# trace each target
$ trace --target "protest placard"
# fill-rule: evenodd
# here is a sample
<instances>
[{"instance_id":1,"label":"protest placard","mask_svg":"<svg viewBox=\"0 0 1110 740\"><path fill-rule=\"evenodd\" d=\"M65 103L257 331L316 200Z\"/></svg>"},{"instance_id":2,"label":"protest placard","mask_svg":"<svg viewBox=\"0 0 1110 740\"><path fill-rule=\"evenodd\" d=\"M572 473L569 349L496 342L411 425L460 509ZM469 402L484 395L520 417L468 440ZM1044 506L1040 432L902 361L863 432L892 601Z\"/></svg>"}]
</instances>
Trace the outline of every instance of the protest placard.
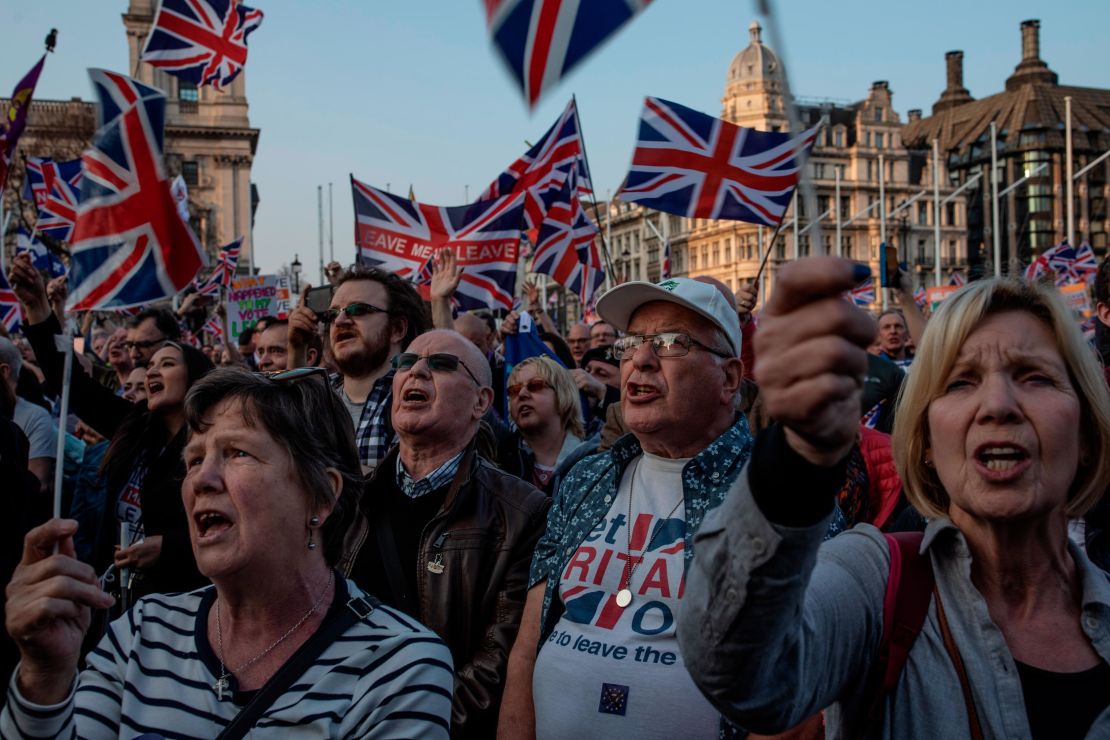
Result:
<instances>
[{"instance_id":1,"label":"protest placard","mask_svg":"<svg viewBox=\"0 0 1110 740\"><path fill-rule=\"evenodd\" d=\"M1091 301L1089 292L1085 283L1077 283L1060 286L1059 290L1065 301L1079 319L1084 320L1090 318L1093 313L1093 308Z\"/></svg>"},{"instance_id":2,"label":"protest placard","mask_svg":"<svg viewBox=\"0 0 1110 740\"><path fill-rule=\"evenodd\" d=\"M292 306L289 281L289 277L274 275L260 275L251 277L244 277L234 280L227 294L227 308L230 337L228 341L237 342L239 336L245 329L253 327L261 317L287 318Z\"/></svg>"},{"instance_id":3,"label":"protest placard","mask_svg":"<svg viewBox=\"0 0 1110 740\"><path fill-rule=\"evenodd\" d=\"M926 300L931 312L935 311L944 300L959 290L961 286L948 285L942 286L935 286L926 288Z\"/></svg>"}]
</instances>

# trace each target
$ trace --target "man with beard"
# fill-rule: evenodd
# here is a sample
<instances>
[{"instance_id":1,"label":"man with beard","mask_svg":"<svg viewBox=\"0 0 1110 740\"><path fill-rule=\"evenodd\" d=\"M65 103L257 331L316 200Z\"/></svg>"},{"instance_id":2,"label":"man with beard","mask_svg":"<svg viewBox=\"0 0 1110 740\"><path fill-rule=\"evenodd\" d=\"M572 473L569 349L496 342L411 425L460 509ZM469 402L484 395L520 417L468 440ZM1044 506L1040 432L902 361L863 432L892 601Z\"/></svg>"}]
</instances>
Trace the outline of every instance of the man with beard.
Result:
<instances>
[{"instance_id":1,"label":"man with beard","mask_svg":"<svg viewBox=\"0 0 1110 740\"><path fill-rule=\"evenodd\" d=\"M338 278L329 309L320 316L303 305L296 308L289 316L289 349L291 366L303 356L320 319L327 325L330 349L338 372L333 378L333 384L349 411L355 428L361 463L365 472L372 472L390 447L394 437L389 415L393 374L389 361L417 336L430 329L430 316L421 298L410 282L380 269L356 265Z\"/></svg>"}]
</instances>

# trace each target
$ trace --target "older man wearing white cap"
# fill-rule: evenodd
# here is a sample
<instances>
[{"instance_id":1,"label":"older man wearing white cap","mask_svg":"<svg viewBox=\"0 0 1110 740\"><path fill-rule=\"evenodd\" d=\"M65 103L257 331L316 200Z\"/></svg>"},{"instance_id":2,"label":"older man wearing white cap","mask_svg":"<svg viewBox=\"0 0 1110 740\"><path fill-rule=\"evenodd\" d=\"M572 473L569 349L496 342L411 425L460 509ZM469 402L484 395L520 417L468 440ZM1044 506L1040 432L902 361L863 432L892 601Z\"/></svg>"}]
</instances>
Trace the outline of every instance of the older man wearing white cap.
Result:
<instances>
[{"instance_id":1,"label":"older man wearing white cap","mask_svg":"<svg viewBox=\"0 0 1110 740\"><path fill-rule=\"evenodd\" d=\"M631 281L602 296L596 308L603 319L625 333L613 347L621 362L621 409L631 433L605 453L584 460L570 472L553 500L546 533L535 551L524 618L510 660L498 737L581 738L586 737L717 738L723 720L688 678L675 636L676 615L683 593L685 569L693 557L692 538L706 512L720 503L750 455L751 435L734 402L742 378L741 332L736 310L714 285L677 277L657 284Z\"/></svg>"}]
</instances>

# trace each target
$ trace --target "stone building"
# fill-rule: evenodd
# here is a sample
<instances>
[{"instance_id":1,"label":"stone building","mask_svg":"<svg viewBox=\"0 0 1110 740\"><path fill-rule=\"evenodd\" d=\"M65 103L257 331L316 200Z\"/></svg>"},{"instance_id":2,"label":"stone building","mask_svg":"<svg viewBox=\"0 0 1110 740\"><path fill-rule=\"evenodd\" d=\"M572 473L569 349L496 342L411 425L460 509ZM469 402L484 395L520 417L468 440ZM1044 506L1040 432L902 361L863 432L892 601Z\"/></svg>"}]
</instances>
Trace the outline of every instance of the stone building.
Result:
<instances>
[{"instance_id":1,"label":"stone building","mask_svg":"<svg viewBox=\"0 0 1110 740\"><path fill-rule=\"evenodd\" d=\"M211 255L222 245L243 236L240 270L245 272L252 256L251 226L257 201L251 183L251 167L261 131L250 126L244 70L223 94L209 87L199 88L137 60L154 18L155 0L129 0L127 11L122 16L129 52L129 72L140 81L166 91L165 158L170 175L182 174L188 186L191 226ZM68 101L33 100L29 113L28 124L18 147L19 155L75 159L90 143L95 127L95 104L76 97ZM29 227L35 220L33 205L22 200L23 160L21 156L14 162L12 175L4 195L6 209L16 209ZM7 105L6 99L0 99L0 108Z\"/></svg>"},{"instance_id":2,"label":"stone building","mask_svg":"<svg viewBox=\"0 0 1110 740\"><path fill-rule=\"evenodd\" d=\"M1015 187L999 199L1002 272L1016 273L1039 252L1063 240L1066 234L1065 98L1071 97L1073 140L1073 165L1075 174L1110 149L1110 90L1061 85L1055 72L1040 58L1038 20L1027 20L1021 24L1021 58L1001 92L976 100L963 85L963 51L951 51L946 55L947 85L932 109L932 116L909 122L902 135L910 152L925 152L937 139L951 183L964 183L980 175L968 192L969 261L972 275L993 274L992 256L990 162L990 123L995 122L999 168L999 192ZM1100 256L1106 251L1108 227L1107 199L1110 195L1110 160L1104 160L1075 180L1073 200L1075 241L1087 240Z\"/></svg>"}]
</instances>

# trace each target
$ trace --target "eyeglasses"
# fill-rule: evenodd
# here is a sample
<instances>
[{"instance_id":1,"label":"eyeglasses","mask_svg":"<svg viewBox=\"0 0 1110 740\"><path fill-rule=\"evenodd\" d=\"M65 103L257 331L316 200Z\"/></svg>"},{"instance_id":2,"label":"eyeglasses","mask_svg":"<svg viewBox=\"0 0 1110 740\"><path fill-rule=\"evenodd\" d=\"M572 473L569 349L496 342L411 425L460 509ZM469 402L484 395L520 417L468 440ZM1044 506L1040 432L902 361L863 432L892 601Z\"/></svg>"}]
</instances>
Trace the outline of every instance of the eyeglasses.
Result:
<instances>
[{"instance_id":1,"label":"eyeglasses","mask_svg":"<svg viewBox=\"0 0 1110 740\"><path fill-rule=\"evenodd\" d=\"M464 362L457 356L447 353L435 353L427 355L420 355L406 351L395 356L392 361L393 368L398 371L409 371L422 359L426 360L430 370L437 372L454 372L461 366L475 383L482 388L482 384Z\"/></svg>"},{"instance_id":2,"label":"eyeglasses","mask_svg":"<svg viewBox=\"0 0 1110 740\"><path fill-rule=\"evenodd\" d=\"M295 382L307 377L320 376L326 380L328 376L328 372L324 367L310 366L296 368L279 371L257 373L268 380L275 382Z\"/></svg>"},{"instance_id":3,"label":"eyeglasses","mask_svg":"<svg viewBox=\"0 0 1110 740\"><path fill-rule=\"evenodd\" d=\"M650 340L652 349L655 355L660 358L682 357L688 354L691 348L696 346L707 352L726 359L730 358L729 354L708 346L696 340L688 334L680 332L664 332L659 334L629 335L617 339L613 346L613 354L623 361L631 359L637 350L646 340Z\"/></svg>"},{"instance_id":4,"label":"eyeglasses","mask_svg":"<svg viewBox=\"0 0 1110 740\"><path fill-rule=\"evenodd\" d=\"M131 341L125 341L121 344L128 350L134 349L145 350L166 343L167 339L165 337L153 340Z\"/></svg>"},{"instance_id":5,"label":"eyeglasses","mask_svg":"<svg viewBox=\"0 0 1110 740\"><path fill-rule=\"evenodd\" d=\"M541 378L531 378L528 382L523 384L519 383L510 384L507 388L507 393L510 398L516 398L525 387L531 395L535 395L552 386Z\"/></svg>"},{"instance_id":6,"label":"eyeglasses","mask_svg":"<svg viewBox=\"0 0 1110 740\"><path fill-rule=\"evenodd\" d=\"M321 320L327 323L331 323L335 321L341 312L345 314L350 318L379 313L389 313L388 309L383 309L368 303L356 302L348 305L341 309L330 308L318 314Z\"/></svg>"}]
</instances>

